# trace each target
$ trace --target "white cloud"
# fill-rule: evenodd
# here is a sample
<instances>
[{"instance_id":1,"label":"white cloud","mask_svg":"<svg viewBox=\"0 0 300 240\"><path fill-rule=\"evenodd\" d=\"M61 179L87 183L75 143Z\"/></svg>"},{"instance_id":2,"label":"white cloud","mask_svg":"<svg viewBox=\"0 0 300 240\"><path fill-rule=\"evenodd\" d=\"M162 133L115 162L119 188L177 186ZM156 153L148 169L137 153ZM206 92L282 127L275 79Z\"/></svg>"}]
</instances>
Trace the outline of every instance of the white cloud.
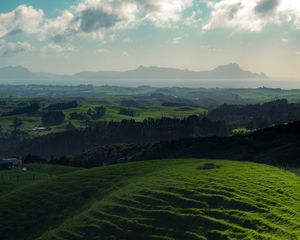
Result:
<instances>
[{"instance_id":1,"label":"white cloud","mask_svg":"<svg viewBox=\"0 0 300 240\"><path fill-rule=\"evenodd\" d=\"M129 53L127 51L123 51L122 56L125 57L129 57Z\"/></svg>"},{"instance_id":2,"label":"white cloud","mask_svg":"<svg viewBox=\"0 0 300 240\"><path fill-rule=\"evenodd\" d=\"M2 56L6 56L17 53L21 52L28 51L32 50L33 48L30 43L26 42L7 42L3 40L0 40L0 55Z\"/></svg>"},{"instance_id":3,"label":"white cloud","mask_svg":"<svg viewBox=\"0 0 300 240\"><path fill-rule=\"evenodd\" d=\"M101 48L96 50L98 53L105 53L109 52L109 50L104 48Z\"/></svg>"},{"instance_id":4,"label":"white cloud","mask_svg":"<svg viewBox=\"0 0 300 240\"><path fill-rule=\"evenodd\" d=\"M61 55L65 55L69 53L75 52L76 50L76 48L70 45L64 46L58 45L60 44L51 43L46 46L42 48L42 53L46 54L50 54L52 53Z\"/></svg>"},{"instance_id":5,"label":"white cloud","mask_svg":"<svg viewBox=\"0 0 300 240\"><path fill-rule=\"evenodd\" d=\"M122 1L118 0L114 1L106 0L84 0L76 6L74 6L68 10L64 11L63 14L55 19L47 21L43 28L43 33L46 35L50 35L56 43L58 43L66 39L78 36L86 39L97 40L104 40L104 31L107 29L119 29L128 27L135 22L137 8L137 4L131 1Z\"/></svg>"},{"instance_id":6,"label":"white cloud","mask_svg":"<svg viewBox=\"0 0 300 240\"><path fill-rule=\"evenodd\" d=\"M236 31L240 31L261 32L268 24L273 24L290 23L300 30L300 1L292 0L212 0L203 1L211 11L207 20L204 20L204 15L202 11L201 6L197 0L81 0L78 4L70 7L62 12L61 16L51 19L44 19L44 12L40 9L35 9L31 6L23 5L18 6L15 10L7 13L0 13L0 38L5 39L10 36L18 34L36 34L37 39L41 40L50 41L54 45L47 45L42 49L60 52L71 52L73 48L69 46L63 47L62 42L79 38L100 41L114 41L118 30L139 26L145 23L151 24L157 27L176 27L181 24L190 27L200 26L206 31L217 28L232 28ZM174 44L180 43L181 39L180 37L172 39ZM130 42L129 38L123 42ZM284 38L281 42L287 42ZM16 45L21 46L19 41Z\"/></svg>"},{"instance_id":7,"label":"white cloud","mask_svg":"<svg viewBox=\"0 0 300 240\"><path fill-rule=\"evenodd\" d=\"M228 27L240 31L260 32L269 24L280 24L286 22L292 22L296 28L300 28L300 1L292 0L222 0L218 2L209 1L208 5L211 9L211 14L209 20L202 29L207 30Z\"/></svg>"},{"instance_id":8,"label":"white cloud","mask_svg":"<svg viewBox=\"0 0 300 240\"><path fill-rule=\"evenodd\" d=\"M193 5L193 1L191 0L142 0L144 1L139 1L140 3L140 8L144 11L144 15L143 19L152 23L156 26L161 27L171 27L173 22L179 22L182 18L182 14L185 10Z\"/></svg>"},{"instance_id":9,"label":"white cloud","mask_svg":"<svg viewBox=\"0 0 300 240\"><path fill-rule=\"evenodd\" d=\"M281 42L286 43L290 42L289 41L289 39L285 38L283 38L282 37Z\"/></svg>"},{"instance_id":10,"label":"white cloud","mask_svg":"<svg viewBox=\"0 0 300 240\"><path fill-rule=\"evenodd\" d=\"M191 16L187 17L185 20L185 24L190 27L199 28L197 27L201 26L201 24L203 20L201 17L202 16L202 12L200 10L196 11L193 11Z\"/></svg>"},{"instance_id":11,"label":"white cloud","mask_svg":"<svg viewBox=\"0 0 300 240\"><path fill-rule=\"evenodd\" d=\"M67 11L64 11L62 15L57 17L56 19L51 20L47 20L43 27L42 34L45 35L49 35L53 37L54 42L60 42L64 40L68 35L72 34L73 23L74 16L71 12L66 10Z\"/></svg>"},{"instance_id":12,"label":"white cloud","mask_svg":"<svg viewBox=\"0 0 300 240\"><path fill-rule=\"evenodd\" d=\"M300 55L300 51L298 51L297 50L296 55Z\"/></svg>"},{"instance_id":13,"label":"white cloud","mask_svg":"<svg viewBox=\"0 0 300 240\"><path fill-rule=\"evenodd\" d=\"M39 26L41 22L43 19L44 14L42 10L37 10L30 6L22 5L20 5L14 10L10 12L6 13L0 13L0 38L2 38L10 35L14 35L19 33L32 34L37 33L39 30Z\"/></svg>"},{"instance_id":14,"label":"white cloud","mask_svg":"<svg viewBox=\"0 0 300 240\"><path fill-rule=\"evenodd\" d=\"M208 45L200 45L200 47L199 45L200 49L205 50L211 52L217 52L222 50L219 48L214 47L216 46Z\"/></svg>"},{"instance_id":15,"label":"white cloud","mask_svg":"<svg viewBox=\"0 0 300 240\"><path fill-rule=\"evenodd\" d=\"M114 30L129 28L148 21L158 27L171 27L172 23L180 21L182 12L192 5L193 0L117 0L113 1L109 0L83 0L77 5L63 12L63 14L55 19L47 21L43 28L43 33L46 34L51 35L55 42L59 42L69 37L72 37L76 35L95 40L103 40L105 30L113 29Z\"/></svg>"},{"instance_id":16,"label":"white cloud","mask_svg":"<svg viewBox=\"0 0 300 240\"><path fill-rule=\"evenodd\" d=\"M175 44L180 44L182 39L182 37L176 37L172 39L172 43Z\"/></svg>"}]
</instances>

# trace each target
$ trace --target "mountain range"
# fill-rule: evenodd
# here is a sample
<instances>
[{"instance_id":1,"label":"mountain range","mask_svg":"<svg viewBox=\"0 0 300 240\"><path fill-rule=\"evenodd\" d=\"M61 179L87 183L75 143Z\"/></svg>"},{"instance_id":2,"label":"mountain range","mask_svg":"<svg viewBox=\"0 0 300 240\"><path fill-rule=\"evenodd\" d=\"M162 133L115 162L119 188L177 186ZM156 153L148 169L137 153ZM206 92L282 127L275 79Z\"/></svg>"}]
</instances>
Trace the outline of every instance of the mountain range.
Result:
<instances>
[{"instance_id":1,"label":"mountain range","mask_svg":"<svg viewBox=\"0 0 300 240\"><path fill-rule=\"evenodd\" d=\"M0 68L0 80L15 80L19 81L26 80L37 80L41 81L46 80L95 80L120 79L132 80L142 79L200 79L265 79L269 77L263 73L255 73L241 69L239 65L235 63L231 64L223 65L208 71L199 71L183 70L174 68L150 67L141 66L133 70L123 71L114 71L80 72L73 75L61 75L42 72L33 72L21 66L11 66Z\"/></svg>"}]
</instances>

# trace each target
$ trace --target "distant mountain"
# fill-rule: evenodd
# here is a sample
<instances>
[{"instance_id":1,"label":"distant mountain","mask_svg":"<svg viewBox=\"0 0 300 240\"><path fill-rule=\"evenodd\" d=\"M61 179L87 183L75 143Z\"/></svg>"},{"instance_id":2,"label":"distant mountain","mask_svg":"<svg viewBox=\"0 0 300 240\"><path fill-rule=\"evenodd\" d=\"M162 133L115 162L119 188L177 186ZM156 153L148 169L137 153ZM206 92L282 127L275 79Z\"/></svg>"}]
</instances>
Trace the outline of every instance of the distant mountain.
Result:
<instances>
[{"instance_id":1,"label":"distant mountain","mask_svg":"<svg viewBox=\"0 0 300 240\"><path fill-rule=\"evenodd\" d=\"M12 67L10 66L8 67L6 67L0 68L0 79L35 79L37 76L33 73L31 72L27 69L21 66Z\"/></svg>"},{"instance_id":2,"label":"distant mountain","mask_svg":"<svg viewBox=\"0 0 300 240\"><path fill-rule=\"evenodd\" d=\"M198 71L182 70L173 68L169 68L155 67L156 66L149 67L141 66L134 70L124 71L125 72L111 71L85 72L78 73L72 76L77 79L96 79L113 78L122 79L120 78L129 79L225 79L248 78L269 78L263 73L258 74L248 71L242 70L238 64L234 63L234 64L219 66L213 70L207 71Z\"/></svg>"},{"instance_id":3,"label":"distant mountain","mask_svg":"<svg viewBox=\"0 0 300 240\"><path fill-rule=\"evenodd\" d=\"M139 79L199 79L262 79L269 78L263 73L254 73L241 69L238 64L234 63L234 64L219 66L212 70L206 71L191 71L186 69L184 70L172 68L154 67L156 66L149 67L141 66L134 70L122 71L114 71L82 72L72 75L59 75L41 72L39 73L34 73L25 68L20 66L16 67L8 67L0 68L0 80L8 80L12 79L21 81L22 79L39 80L92 80L125 79L129 80L132 79L136 80Z\"/></svg>"},{"instance_id":4,"label":"distant mountain","mask_svg":"<svg viewBox=\"0 0 300 240\"><path fill-rule=\"evenodd\" d=\"M218 79L219 78L268 78L266 74L262 73L253 73L249 71L244 71L246 70L241 69L239 65L235 63L232 64L215 67L217 68L214 69L205 73L208 74L208 75Z\"/></svg>"}]
</instances>

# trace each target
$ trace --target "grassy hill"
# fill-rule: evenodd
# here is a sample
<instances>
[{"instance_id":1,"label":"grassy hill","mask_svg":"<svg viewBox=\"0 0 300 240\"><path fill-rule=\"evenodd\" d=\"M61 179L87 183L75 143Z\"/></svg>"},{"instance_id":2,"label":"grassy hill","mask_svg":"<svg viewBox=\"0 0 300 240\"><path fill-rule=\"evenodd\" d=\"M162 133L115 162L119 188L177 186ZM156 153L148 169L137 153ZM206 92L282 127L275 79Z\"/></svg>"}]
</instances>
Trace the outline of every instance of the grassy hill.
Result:
<instances>
[{"instance_id":1,"label":"grassy hill","mask_svg":"<svg viewBox=\"0 0 300 240\"><path fill-rule=\"evenodd\" d=\"M300 239L300 179L292 173L273 167L261 164L220 160L179 159L175 160L147 161L143 162L123 164L77 171L42 180L25 186L0 197L0 237L7 240L46 239L70 239L75 240L92 239L273 239ZM216 164L217 168L208 170L200 169L207 162Z\"/></svg>"},{"instance_id":2,"label":"grassy hill","mask_svg":"<svg viewBox=\"0 0 300 240\"><path fill-rule=\"evenodd\" d=\"M15 190L20 187L42 180L51 178L56 176L75 171L81 168L59 166L44 164L28 164L24 166L27 168L27 171L17 170L0 170L0 197L5 194L7 194L11 191Z\"/></svg>"}]
</instances>

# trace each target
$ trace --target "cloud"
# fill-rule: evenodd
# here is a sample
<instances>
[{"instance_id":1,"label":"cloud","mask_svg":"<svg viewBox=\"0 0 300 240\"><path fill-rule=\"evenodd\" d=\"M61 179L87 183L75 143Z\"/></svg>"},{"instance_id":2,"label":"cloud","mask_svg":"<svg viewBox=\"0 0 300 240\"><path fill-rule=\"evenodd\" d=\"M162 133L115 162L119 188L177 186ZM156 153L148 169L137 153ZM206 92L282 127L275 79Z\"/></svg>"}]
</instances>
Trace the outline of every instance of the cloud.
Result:
<instances>
[{"instance_id":1,"label":"cloud","mask_svg":"<svg viewBox=\"0 0 300 240\"><path fill-rule=\"evenodd\" d=\"M155 0L143 0L138 2L140 2L140 7L144 13L143 21L144 20L154 24L155 26L160 27L171 27L173 23L179 22L180 21L182 17L182 13L187 9L193 5L193 1L191 0Z\"/></svg>"},{"instance_id":2,"label":"cloud","mask_svg":"<svg viewBox=\"0 0 300 240\"><path fill-rule=\"evenodd\" d=\"M254 9L256 13L265 14L272 12L277 8L279 4L279 0L260 0L262 1L258 2Z\"/></svg>"},{"instance_id":3,"label":"cloud","mask_svg":"<svg viewBox=\"0 0 300 240\"><path fill-rule=\"evenodd\" d=\"M300 51L296 51L296 55L300 55Z\"/></svg>"},{"instance_id":4,"label":"cloud","mask_svg":"<svg viewBox=\"0 0 300 240\"><path fill-rule=\"evenodd\" d=\"M138 12L138 6L135 1L127 0L117 0L113 1L107 0L85 0L76 7L75 14L76 16L74 20L78 25L80 30L87 33L97 31L102 29L119 28L123 28L128 26L136 20L136 16Z\"/></svg>"},{"instance_id":5,"label":"cloud","mask_svg":"<svg viewBox=\"0 0 300 240\"><path fill-rule=\"evenodd\" d=\"M193 10L192 15L191 15L185 19L185 24L190 27L197 28L200 26L201 26L202 21L203 21L202 17L201 17L203 13L202 12L198 10L199 11L194 11Z\"/></svg>"},{"instance_id":6,"label":"cloud","mask_svg":"<svg viewBox=\"0 0 300 240\"><path fill-rule=\"evenodd\" d=\"M123 57L129 57L129 53L127 51L123 51L122 54Z\"/></svg>"},{"instance_id":7,"label":"cloud","mask_svg":"<svg viewBox=\"0 0 300 240\"><path fill-rule=\"evenodd\" d=\"M211 9L211 13L208 21L203 28L205 31L217 28L232 28L238 31L260 32L269 24L279 24L291 22L296 28L300 28L300 1L290 0L222 0L218 2L213 2L209 1L208 6Z\"/></svg>"},{"instance_id":8,"label":"cloud","mask_svg":"<svg viewBox=\"0 0 300 240\"><path fill-rule=\"evenodd\" d=\"M109 52L109 50L104 48L101 48L96 50L98 53L105 53Z\"/></svg>"},{"instance_id":9,"label":"cloud","mask_svg":"<svg viewBox=\"0 0 300 240\"><path fill-rule=\"evenodd\" d=\"M53 41L57 43L59 43L65 40L68 36L72 35L73 29L72 23L74 18L74 15L69 11L67 10L62 13L62 15L57 17L57 18L51 20L47 20L42 29L42 37L50 35L51 36Z\"/></svg>"},{"instance_id":10,"label":"cloud","mask_svg":"<svg viewBox=\"0 0 300 240\"><path fill-rule=\"evenodd\" d=\"M41 49L43 50L41 50L43 54L53 54L65 55L69 53L75 52L76 50L76 48L70 45L66 46L62 46L58 44L52 43L51 43L46 46Z\"/></svg>"},{"instance_id":11,"label":"cloud","mask_svg":"<svg viewBox=\"0 0 300 240\"><path fill-rule=\"evenodd\" d=\"M15 10L7 13L0 13L0 39L4 39L23 34L32 35L36 35L37 40L54 43L43 48L60 52L70 52L72 46L63 47L68 41L72 41L78 38L100 41L114 41L116 35L119 30L142 26L144 24L150 24L160 28L169 28L181 26L202 28L205 32L213 29L222 28L230 28L238 31L261 32L267 25L274 24L290 23L300 30L300 1L292 0L215 0L202 1L201 5L198 0L79 0L77 4L70 7L62 11L60 15L52 19L45 19L44 12L40 9L36 9L31 6L23 5L18 6ZM181 39L173 39L173 44L178 44ZM202 9L204 3L205 4L208 9ZM208 10L208 17L204 14Z\"/></svg>"},{"instance_id":12,"label":"cloud","mask_svg":"<svg viewBox=\"0 0 300 240\"><path fill-rule=\"evenodd\" d=\"M8 56L17 53L28 51L32 50L33 48L30 43L26 42L7 42L3 40L0 40L0 56Z\"/></svg>"},{"instance_id":13,"label":"cloud","mask_svg":"<svg viewBox=\"0 0 300 240\"><path fill-rule=\"evenodd\" d=\"M172 43L175 44L180 44L182 39L182 37L176 37L172 39Z\"/></svg>"},{"instance_id":14,"label":"cloud","mask_svg":"<svg viewBox=\"0 0 300 240\"><path fill-rule=\"evenodd\" d=\"M0 13L0 38L1 38L18 34L22 33L29 34L33 34L38 32L39 30L39 26L41 23L43 19L44 15L43 10L38 9L38 10L35 9L31 6L24 5L20 5L14 10L10 12L6 13Z\"/></svg>"},{"instance_id":15,"label":"cloud","mask_svg":"<svg viewBox=\"0 0 300 240\"><path fill-rule=\"evenodd\" d=\"M55 19L47 21L43 28L43 33L47 35L51 35L54 42L59 43L68 38L76 36L81 36L96 40L103 40L104 31L112 29L116 30L129 28L147 22L153 24L158 27L171 27L172 24L181 20L183 11L192 6L192 0L125 0L117 0L113 1L109 0L83 0L77 5L63 12L63 14Z\"/></svg>"},{"instance_id":16,"label":"cloud","mask_svg":"<svg viewBox=\"0 0 300 240\"><path fill-rule=\"evenodd\" d=\"M94 40L103 40L104 36L104 31L110 29L119 29L126 28L135 21L137 9L137 4L130 0L122 1L118 0L114 1L106 0L85 0L77 5L63 12L63 14L52 20L48 20L43 29L44 35L51 35L54 42L59 43L69 38L77 36Z\"/></svg>"},{"instance_id":17,"label":"cloud","mask_svg":"<svg viewBox=\"0 0 300 240\"><path fill-rule=\"evenodd\" d=\"M282 37L281 42L286 43L290 42L289 41L289 39L285 38L283 38Z\"/></svg>"},{"instance_id":18,"label":"cloud","mask_svg":"<svg viewBox=\"0 0 300 240\"><path fill-rule=\"evenodd\" d=\"M116 25L116 24L119 20L117 16L111 15L100 10L92 9L87 9L81 13L81 18L80 27L83 32L87 32L88 33L96 31L102 28L110 28Z\"/></svg>"}]
</instances>

